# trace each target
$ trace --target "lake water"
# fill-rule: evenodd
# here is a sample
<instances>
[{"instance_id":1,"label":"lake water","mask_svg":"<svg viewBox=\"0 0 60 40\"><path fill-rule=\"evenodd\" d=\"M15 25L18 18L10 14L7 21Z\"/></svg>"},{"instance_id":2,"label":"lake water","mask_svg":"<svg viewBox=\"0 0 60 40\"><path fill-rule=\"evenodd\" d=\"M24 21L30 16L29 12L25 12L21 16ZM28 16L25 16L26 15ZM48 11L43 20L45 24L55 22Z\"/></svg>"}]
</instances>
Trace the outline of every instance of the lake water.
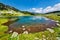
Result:
<instances>
[{"instance_id":1,"label":"lake water","mask_svg":"<svg viewBox=\"0 0 60 40\"><path fill-rule=\"evenodd\" d=\"M40 24L53 25L55 25L55 22L50 19L44 17L38 16L21 16L17 18L20 20L18 20L9 26L17 27L26 26L27 26Z\"/></svg>"}]
</instances>

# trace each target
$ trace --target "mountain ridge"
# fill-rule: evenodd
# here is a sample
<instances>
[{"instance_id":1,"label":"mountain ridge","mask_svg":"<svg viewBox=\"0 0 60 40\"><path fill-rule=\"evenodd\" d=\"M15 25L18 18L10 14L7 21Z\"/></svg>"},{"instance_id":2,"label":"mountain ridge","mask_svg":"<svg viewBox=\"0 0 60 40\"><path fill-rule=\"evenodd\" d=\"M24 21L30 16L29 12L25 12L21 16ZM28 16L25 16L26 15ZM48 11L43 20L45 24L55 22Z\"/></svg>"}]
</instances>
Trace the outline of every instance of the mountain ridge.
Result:
<instances>
[{"instance_id":1,"label":"mountain ridge","mask_svg":"<svg viewBox=\"0 0 60 40\"><path fill-rule=\"evenodd\" d=\"M16 11L21 11L17 9L8 5L6 5L2 3L0 3L0 10L10 10L8 9Z\"/></svg>"},{"instance_id":2,"label":"mountain ridge","mask_svg":"<svg viewBox=\"0 0 60 40\"><path fill-rule=\"evenodd\" d=\"M17 12L20 12L24 14L36 15L37 14L45 14L56 13L60 13L60 11L56 11L45 13L35 13L27 11L22 11L14 7L12 7L8 5L6 5L2 3L0 3L0 10L13 10Z\"/></svg>"}]
</instances>

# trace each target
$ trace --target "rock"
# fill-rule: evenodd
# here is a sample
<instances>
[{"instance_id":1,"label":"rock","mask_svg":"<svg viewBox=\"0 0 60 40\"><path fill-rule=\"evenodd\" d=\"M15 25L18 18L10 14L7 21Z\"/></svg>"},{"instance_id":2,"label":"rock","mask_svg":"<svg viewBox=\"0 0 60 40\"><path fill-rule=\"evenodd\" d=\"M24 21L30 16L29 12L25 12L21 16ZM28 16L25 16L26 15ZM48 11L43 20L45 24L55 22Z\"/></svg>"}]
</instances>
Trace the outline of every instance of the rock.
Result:
<instances>
[{"instance_id":1,"label":"rock","mask_svg":"<svg viewBox=\"0 0 60 40\"><path fill-rule=\"evenodd\" d=\"M14 38L18 36L18 33L17 32L13 32L12 36L10 37L13 38Z\"/></svg>"},{"instance_id":2,"label":"rock","mask_svg":"<svg viewBox=\"0 0 60 40\"><path fill-rule=\"evenodd\" d=\"M49 28L47 28L48 31L52 33L54 33L54 30Z\"/></svg>"},{"instance_id":3,"label":"rock","mask_svg":"<svg viewBox=\"0 0 60 40\"><path fill-rule=\"evenodd\" d=\"M28 34L28 31L24 31L23 34Z\"/></svg>"}]
</instances>

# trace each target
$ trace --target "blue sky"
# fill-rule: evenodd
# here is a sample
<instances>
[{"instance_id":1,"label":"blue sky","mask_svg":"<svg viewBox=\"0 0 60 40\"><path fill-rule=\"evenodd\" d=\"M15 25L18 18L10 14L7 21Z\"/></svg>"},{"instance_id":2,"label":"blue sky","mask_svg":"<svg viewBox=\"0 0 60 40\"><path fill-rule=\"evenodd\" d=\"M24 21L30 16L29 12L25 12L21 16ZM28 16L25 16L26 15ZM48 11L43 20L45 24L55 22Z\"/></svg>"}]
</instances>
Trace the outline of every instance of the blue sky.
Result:
<instances>
[{"instance_id":1,"label":"blue sky","mask_svg":"<svg viewBox=\"0 0 60 40\"><path fill-rule=\"evenodd\" d=\"M12 6L20 10L27 10L31 8L45 8L49 6L51 6L51 7L55 5L56 4L60 3L60 0L0 0L0 2L5 4L8 5Z\"/></svg>"}]
</instances>

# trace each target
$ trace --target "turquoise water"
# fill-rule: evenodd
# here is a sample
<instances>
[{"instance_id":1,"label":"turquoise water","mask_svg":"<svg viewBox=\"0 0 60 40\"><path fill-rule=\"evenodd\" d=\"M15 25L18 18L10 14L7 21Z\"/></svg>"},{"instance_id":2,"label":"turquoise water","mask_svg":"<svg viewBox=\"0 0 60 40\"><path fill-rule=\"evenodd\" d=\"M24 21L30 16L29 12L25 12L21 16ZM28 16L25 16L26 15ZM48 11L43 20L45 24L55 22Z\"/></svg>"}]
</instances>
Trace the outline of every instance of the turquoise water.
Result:
<instances>
[{"instance_id":1,"label":"turquoise water","mask_svg":"<svg viewBox=\"0 0 60 40\"><path fill-rule=\"evenodd\" d=\"M29 25L42 24L49 24L47 25L51 24L49 25L55 25L55 22L50 19L44 17L38 16L22 16L18 17L20 19L18 20L14 23L9 26L19 27L24 25L27 26L25 25Z\"/></svg>"}]
</instances>

